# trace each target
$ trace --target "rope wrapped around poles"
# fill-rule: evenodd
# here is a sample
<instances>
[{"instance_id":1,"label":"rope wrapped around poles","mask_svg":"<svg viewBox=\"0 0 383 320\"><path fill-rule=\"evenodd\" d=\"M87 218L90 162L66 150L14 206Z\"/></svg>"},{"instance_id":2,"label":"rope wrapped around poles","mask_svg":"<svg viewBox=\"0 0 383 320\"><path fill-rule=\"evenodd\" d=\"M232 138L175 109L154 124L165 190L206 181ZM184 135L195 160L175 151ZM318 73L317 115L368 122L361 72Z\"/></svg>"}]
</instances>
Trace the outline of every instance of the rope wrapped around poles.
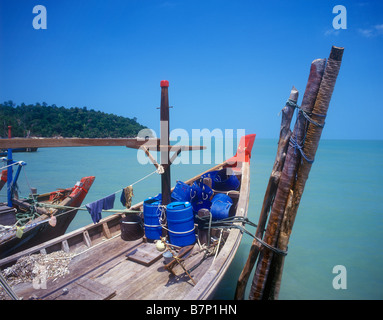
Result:
<instances>
[{"instance_id":1,"label":"rope wrapped around poles","mask_svg":"<svg viewBox=\"0 0 383 320\"><path fill-rule=\"evenodd\" d=\"M307 179L319 142L322 130L324 125L327 112L334 88L337 76L339 72L343 53L343 48L332 47L331 53L326 65L318 90L312 90L309 113L312 119L317 125L312 122L307 120L300 111L294 129L293 136L299 146L307 158L312 161L307 161L306 157L301 157L301 153L295 152L295 148L289 148L282 173L277 192L270 214L268 225L263 239L270 245L276 246L283 251L288 242L284 242L282 247L279 241L281 234L282 221L286 221L287 229L286 228L287 240L291 232L292 225L295 219L295 214L291 215L287 222L285 218L288 199L293 197L292 206L296 213L303 191L304 185ZM260 255L250 291L249 299L269 299L266 288L267 283L271 283L273 279L268 279L271 263L273 259L273 251L263 250ZM299 177L299 172L301 172L302 177L300 182L302 186L296 196L295 194ZM302 167L306 167L302 172ZM304 104L302 101L302 108Z\"/></svg>"}]
</instances>

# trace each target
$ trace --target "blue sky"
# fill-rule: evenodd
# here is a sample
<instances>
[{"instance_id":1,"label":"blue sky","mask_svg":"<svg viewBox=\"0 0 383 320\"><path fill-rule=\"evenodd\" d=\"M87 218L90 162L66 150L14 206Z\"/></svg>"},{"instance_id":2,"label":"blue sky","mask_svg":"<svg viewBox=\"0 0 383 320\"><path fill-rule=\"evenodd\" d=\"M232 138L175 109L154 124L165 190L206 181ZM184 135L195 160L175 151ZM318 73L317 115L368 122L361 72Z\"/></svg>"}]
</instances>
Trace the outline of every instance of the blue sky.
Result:
<instances>
[{"instance_id":1,"label":"blue sky","mask_svg":"<svg viewBox=\"0 0 383 320\"><path fill-rule=\"evenodd\" d=\"M235 1L117 0L104 1L40 0L0 0L0 101L13 100L16 104L42 102L68 107L86 107L138 119L139 122L159 132L160 80L166 79L170 81L171 129L182 128L191 133L191 129L245 129L247 133L256 133L259 138L277 138L281 119L278 115L285 102L293 85L300 91L299 104L305 89L311 62L317 58L327 58L332 45L345 47L343 61L330 106L322 139L383 139L380 116L383 105L383 1L346 0L330 1ZM45 5L47 12L47 30L35 30L31 24L35 16L31 11L35 5ZM332 11L335 5L343 5L347 10L347 29L334 30L332 23L336 15Z\"/></svg>"}]
</instances>

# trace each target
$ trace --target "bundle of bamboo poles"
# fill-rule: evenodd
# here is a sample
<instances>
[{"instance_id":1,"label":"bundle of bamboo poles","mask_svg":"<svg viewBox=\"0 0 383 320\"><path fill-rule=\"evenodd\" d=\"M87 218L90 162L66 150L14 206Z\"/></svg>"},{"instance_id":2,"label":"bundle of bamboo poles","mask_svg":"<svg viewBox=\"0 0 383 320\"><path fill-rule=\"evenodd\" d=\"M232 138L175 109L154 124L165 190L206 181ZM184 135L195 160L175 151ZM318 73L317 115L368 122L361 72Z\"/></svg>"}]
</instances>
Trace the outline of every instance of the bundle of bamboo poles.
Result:
<instances>
[{"instance_id":1,"label":"bundle of bamboo poles","mask_svg":"<svg viewBox=\"0 0 383 320\"><path fill-rule=\"evenodd\" d=\"M250 291L249 299L254 300L278 299L285 256L289 240L299 205L315 156L325 121L329 105L341 64L344 48L333 46L327 64L325 59L317 59L312 62L305 92L300 106L297 105L298 97L298 92L294 86L286 105L282 110L282 119L277 154L266 191L258 225L248 258L238 281L234 299L243 300L247 283L253 267L257 262ZM289 128L296 107L299 111L293 131ZM263 246L262 242L268 244Z\"/></svg>"}]
</instances>

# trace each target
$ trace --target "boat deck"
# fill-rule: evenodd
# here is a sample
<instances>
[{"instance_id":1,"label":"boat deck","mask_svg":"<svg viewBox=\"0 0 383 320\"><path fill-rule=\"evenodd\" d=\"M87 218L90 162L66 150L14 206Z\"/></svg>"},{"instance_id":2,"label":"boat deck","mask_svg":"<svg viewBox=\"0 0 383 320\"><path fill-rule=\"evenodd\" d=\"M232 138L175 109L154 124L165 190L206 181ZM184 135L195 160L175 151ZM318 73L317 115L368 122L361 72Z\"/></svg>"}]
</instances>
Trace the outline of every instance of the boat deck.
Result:
<instances>
[{"instance_id":1,"label":"boat deck","mask_svg":"<svg viewBox=\"0 0 383 320\"><path fill-rule=\"evenodd\" d=\"M124 300L177 299L182 299L194 286L193 282L179 265L174 268L175 275L165 269L165 262L161 252L157 251L154 243L145 243L141 240L126 242L119 237L115 237L106 241L101 245L92 247L73 257L69 265L69 274L54 281L49 279L46 285L47 289L34 289L32 283L21 283L15 287L17 294L24 299L73 300L85 299L89 300L112 299ZM189 257L185 262L185 267L189 268L199 262L203 257L203 253L198 253L200 247L196 243ZM208 258L190 274L197 283L199 276L205 273L213 261L214 256ZM138 252L144 263L137 262L129 259L128 255L135 256Z\"/></svg>"}]
</instances>

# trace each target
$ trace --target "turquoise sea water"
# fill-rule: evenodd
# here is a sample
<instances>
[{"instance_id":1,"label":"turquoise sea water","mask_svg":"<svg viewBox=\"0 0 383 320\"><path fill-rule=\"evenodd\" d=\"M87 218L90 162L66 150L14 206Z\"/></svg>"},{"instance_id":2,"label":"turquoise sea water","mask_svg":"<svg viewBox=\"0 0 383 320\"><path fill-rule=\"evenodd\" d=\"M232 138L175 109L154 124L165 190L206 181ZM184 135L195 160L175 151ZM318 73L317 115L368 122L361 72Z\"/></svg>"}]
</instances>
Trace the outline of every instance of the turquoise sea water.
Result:
<instances>
[{"instance_id":1,"label":"turquoise sea water","mask_svg":"<svg viewBox=\"0 0 383 320\"><path fill-rule=\"evenodd\" d=\"M383 174L383 141L346 141L322 140L320 144L300 205L290 241L288 254L286 258L279 299L383 299L383 249L383 205L381 201ZM38 192L47 192L57 188L71 186L83 176L95 175L96 179L89 193L85 199L84 204L106 196L136 181L155 170L152 164L143 165L137 162L137 150L121 147L82 147L80 148L41 148L35 153L26 153L14 154L15 160L22 160L28 163L20 177L20 195L27 195L29 191L27 185L38 188ZM276 153L276 140L256 139L252 154L251 171L251 191L248 215L253 222L257 223L265 191ZM228 272L221 283L215 299L232 299L238 277L247 258L252 238L244 234L240 248ZM134 193L133 204L160 192L160 178L156 173L145 180L134 185ZM211 164L181 164L172 166L172 181L185 180L209 168ZM347 289L334 289L332 283L335 275L332 268L337 265L342 265L346 268ZM80 211L67 231L71 231L92 222L87 211ZM122 208L117 195L115 208ZM3 189L0 194L3 201L5 194ZM248 228L254 234L254 228Z\"/></svg>"}]
</instances>

